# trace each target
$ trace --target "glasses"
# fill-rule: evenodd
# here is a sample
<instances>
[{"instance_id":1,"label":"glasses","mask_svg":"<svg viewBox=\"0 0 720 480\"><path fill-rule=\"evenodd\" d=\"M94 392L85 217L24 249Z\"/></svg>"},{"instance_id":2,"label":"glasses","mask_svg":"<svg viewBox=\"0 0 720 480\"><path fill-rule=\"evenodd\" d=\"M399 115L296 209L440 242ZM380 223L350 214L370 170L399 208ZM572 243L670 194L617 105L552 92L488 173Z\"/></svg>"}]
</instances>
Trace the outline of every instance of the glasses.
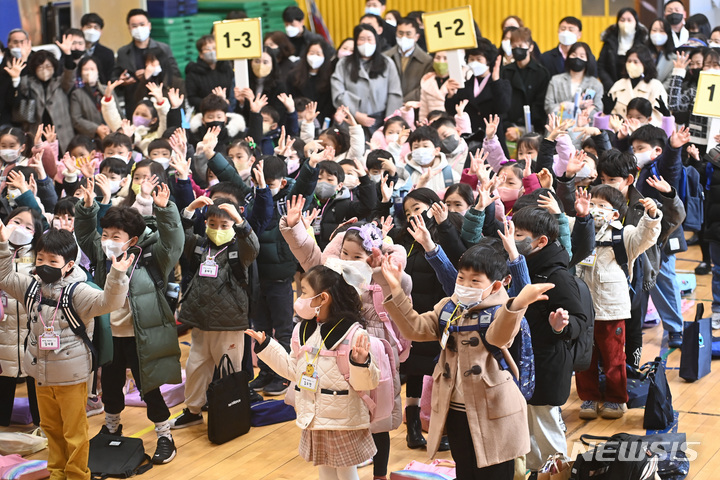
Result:
<instances>
[{"instance_id":1,"label":"glasses","mask_svg":"<svg viewBox=\"0 0 720 480\"><path fill-rule=\"evenodd\" d=\"M611 207L609 207L593 204L595 203L590 202L589 205L591 209L598 209L606 211L613 212L617 210Z\"/></svg>"},{"instance_id":2,"label":"glasses","mask_svg":"<svg viewBox=\"0 0 720 480\"><path fill-rule=\"evenodd\" d=\"M39 71L54 71L54 67L51 65L39 65L36 70Z\"/></svg>"}]
</instances>

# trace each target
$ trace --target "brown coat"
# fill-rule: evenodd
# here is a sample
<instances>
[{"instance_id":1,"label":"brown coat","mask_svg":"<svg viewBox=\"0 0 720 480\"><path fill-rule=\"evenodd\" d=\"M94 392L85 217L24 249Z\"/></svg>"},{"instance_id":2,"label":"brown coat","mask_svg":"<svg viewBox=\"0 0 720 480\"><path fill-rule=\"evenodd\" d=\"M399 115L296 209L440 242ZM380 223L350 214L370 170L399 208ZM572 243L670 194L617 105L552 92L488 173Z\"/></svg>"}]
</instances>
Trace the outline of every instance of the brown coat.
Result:
<instances>
[{"instance_id":1,"label":"brown coat","mask_svg":"<svg viewBox=\"0 0 720 480\"><path fill-rule=\"evenodd\" d=\"M416 45L411 54L407 65L404 72L402 68L402 58L400 53L398 47L394 47L384 52L384 53L395 65L401 81L401 87L403 95L403 102L414 101L419 101L421 96L420 84L423 76L427 73L433 70L433 57Z\"/></svg>"},{"instance_id":2,"label":"brown coat","mask_svg":"<svg viewBox=\"0 0 720 480\"><path fill-rule=\"evenodd\" d=\"M510 372L502 370L496 360L480 340L476 346L467 341L473 337L480 338L477 331L451 333L454 338L443 351L433 373L432 409L427 450L430 457L434 456L439 446L457 379L461 379L465 405L478 466L480 468L508 461L528 453L530 448L526 403ZM518 371L507 350L519 329L525 310L512 311L507 308L512 305L505 290L501 290L487 298L479 305L467 311L458 310L462 315L456 323L460 326L477 323L478 317L469 314L500 304L486 333L488 343L503 348L505 358L513 371ZM392 319L406 338L416 341L440 340L442 333L439 327L439 317L445 304L449 301L457 302L455 296L443 299L429 312L420 314L413 310L410 301L404 293L394 294L386 299L384 305ZM465 374L474 366L480 366L479 374ZM456 350L449 348L454 343Z\"/></svg>"}]
</instances>

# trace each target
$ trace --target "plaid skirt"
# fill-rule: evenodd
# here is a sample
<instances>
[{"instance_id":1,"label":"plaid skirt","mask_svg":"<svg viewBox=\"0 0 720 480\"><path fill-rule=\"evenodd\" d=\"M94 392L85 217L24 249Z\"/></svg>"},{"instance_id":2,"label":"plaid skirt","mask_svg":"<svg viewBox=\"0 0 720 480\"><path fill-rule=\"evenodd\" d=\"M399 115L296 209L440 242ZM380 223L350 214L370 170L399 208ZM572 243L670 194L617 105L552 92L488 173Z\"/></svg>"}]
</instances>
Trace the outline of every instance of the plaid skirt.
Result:
<instances>
[{"instance_id":1,"label":"plaid skirt","mask_svg":"<svg viewBox=\"0 0 720 480\"><path fill-rule=\"evenodd\" d=\"M357 465L372 458L377 451L369 429L355 430L315 430L303 429L299 447L299 453L302 458L316 466L323 465L334 467L348 467Z\"/></svg>"}]
</instances>

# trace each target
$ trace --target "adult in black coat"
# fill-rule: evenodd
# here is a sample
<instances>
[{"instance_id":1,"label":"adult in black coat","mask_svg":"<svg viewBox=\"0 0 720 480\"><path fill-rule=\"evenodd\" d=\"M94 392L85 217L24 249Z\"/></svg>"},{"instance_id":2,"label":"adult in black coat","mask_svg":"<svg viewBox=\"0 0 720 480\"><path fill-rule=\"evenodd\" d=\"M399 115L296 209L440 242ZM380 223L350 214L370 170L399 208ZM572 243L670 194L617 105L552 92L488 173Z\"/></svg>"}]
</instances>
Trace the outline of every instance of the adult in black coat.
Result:
<instances>
[{"instance_id":1,"label":"adult in black coat","mask_svg":"<svg viewBox=\"0 0 720 480\"><path fill-rule=\"evenodd\" d=\"M512 50L515 61L501 69L501 77L510 83L512 92L511 104L506 117L506 121L519 125L525 125L524 106L530 105L531 120L534 131L543 132L547 117L544 108L545 97L550 78L548 71L536 60L530 55L535 48L532 39L530 30L523 27L512 32L511 37Z\"/></svg>"},{"instance_id":2,"label":"adult in black coat","mask_svg":"<svg viewBox=\"0 0 720 480\"><path fill-rule=\"evenodd\" d=\"M104 21L97 13L87 13L82 16L81 21L81 27L86 44L86 53L95 58L98 69L100 82L104 84L110 81L115 64L115 53L109 48L100 44L99 40L104 26Z\"/></svg>"},{"instance_id":3,"label":"adult in black coat","mask_svg":"<svg viewBox=\"0 0 720 480\"><path fill-rule=\"evenodd\" d=\"M540 60L542 64L552 76L565 72L565 60L572 45L581 39L582 35L582 21L574 17L569 16L562 19L559 24L558 31L559 44L554 48L542 54ZM592 76L597 76L597 62L592 52L588 51L588 65L586 73Z\"/></svg>"},{"instance_id":4,"label":"adult in black coat","mask_svg":"<svg viewBox=\"0 0 720 480\"><path fill-rule=\"evenodd\" d=\"M213 92L214 87L226 88L226 98L231 99L231 110L233 106L234 96L232 91L234 74L231 64L225 61L217 61L217 52L214 37L210 35L204 35L195 43L199 55L197 61L188 63L185 70L185 77L187 98L190 105L198 111L200 104L205 97Z\"/></svg>"},{"instance_id":5,"label":"adult in black coat","mask_svg":"<svg viewBox=\"0 0 720 480\"><path fill-rule=\"evenodd\" d=\"M305 16L301 9L296 6L286 7L282 14L286 29L286 33L295 50L295 54L297 55L306 50L309 44L314 41L320 40L327 44L322 36L311 32L306 29L304 25L304 20ZM328 45L331 54L335 51Z\"/></svg>"},{"instance_id":6,"label":"adult in black coat","mask_svg":"<svg viewBox=\"0 0 720 480\"><path fill-rule=\"evenodd\" d=\"M615 82L621 78L626 60L626 52L631 48L646 42L648 35L647 28L639 22L636 11L631 8L624 8L618 11L617 22L606 29L601 36L604 43L597 61L598 76L604 87L604 91L608 92Z\"/></svg>"}]
</instances>

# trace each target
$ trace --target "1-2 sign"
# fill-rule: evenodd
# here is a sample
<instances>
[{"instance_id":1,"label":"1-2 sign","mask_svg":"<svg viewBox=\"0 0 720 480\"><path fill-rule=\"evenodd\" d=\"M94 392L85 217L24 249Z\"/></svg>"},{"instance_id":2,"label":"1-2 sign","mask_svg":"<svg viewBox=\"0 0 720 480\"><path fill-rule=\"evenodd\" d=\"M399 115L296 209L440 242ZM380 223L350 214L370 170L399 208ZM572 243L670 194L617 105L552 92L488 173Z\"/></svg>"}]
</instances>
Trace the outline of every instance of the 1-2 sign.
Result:
<instances>
[{"instance_id":1,"label":"1-2 sign","mask_svg":"<svg viewBox=\"0 0 720 480\"><path fill-rule=\"evenodd\" d=\"M697 90L693 112L695 115L711 117L720 117L720 74L701 72L699 77Z\"/></svg>"},{"instance_id":2,"label":"1-2 sign","mask_svg":"<svg viewBox=\"0 0 720 480\"><path fill-rule=\"evenodd\" d=\"M477 42L472 13L470 6L457 8L423 14L423 23L425 26L426 43L428 48L428 52L435 52L443 50L454 50L472 48L477 47Z\"/></svg>"},{"instance_id":3,"label":"1-2 sign","mask_svg":"<svg viewBox=\"0 0 720 480\"><path fill-rule=\"evenodd\" d=\"M217 53L218 60L228 60L257 58L261 56L262 52L262 31L260 18L251 18L249 19L244 19L216 22L214 24L214 30Z\"/></svg>"}]
</instances>

